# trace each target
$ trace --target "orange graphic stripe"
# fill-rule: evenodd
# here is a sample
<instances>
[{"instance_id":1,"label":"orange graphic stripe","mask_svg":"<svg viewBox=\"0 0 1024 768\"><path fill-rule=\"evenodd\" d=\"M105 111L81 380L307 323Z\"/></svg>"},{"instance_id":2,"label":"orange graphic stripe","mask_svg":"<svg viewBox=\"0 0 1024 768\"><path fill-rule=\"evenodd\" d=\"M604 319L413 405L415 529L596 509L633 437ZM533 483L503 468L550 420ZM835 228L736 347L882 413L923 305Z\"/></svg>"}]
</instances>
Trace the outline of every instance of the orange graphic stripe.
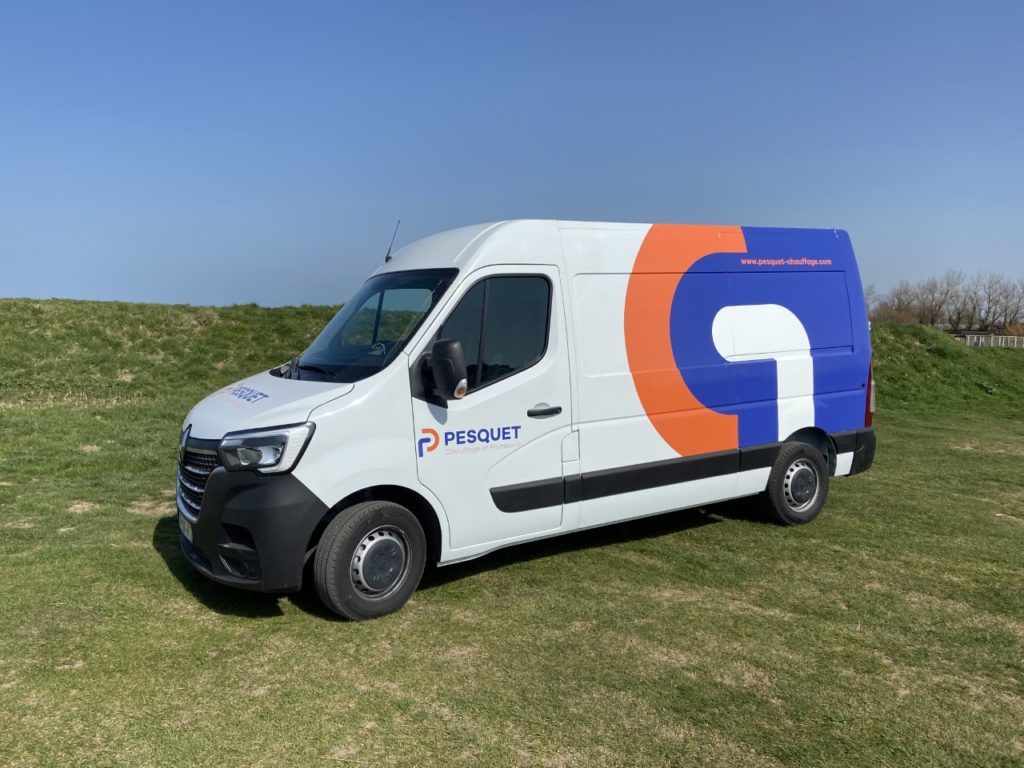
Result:
<instances>
[{"instance_id":1,"label":"orange graphic stripe","mask_svg":"<svg viewBox=\"0 0 1024 768\"><path fill-rule=\"evenodd\" d=\"M681 275L703 256L718 252L747 253L742 228L654 224L650 229L638 252L627 288L624 324L627 357L637 393L649 419L662 438L681 456L738 448L738 416L713 411L704 406L689 389L680 372L673 354L670 327L671 306ZM693 330L710 334L711 328Z\"/></svg>"}]
</instances>

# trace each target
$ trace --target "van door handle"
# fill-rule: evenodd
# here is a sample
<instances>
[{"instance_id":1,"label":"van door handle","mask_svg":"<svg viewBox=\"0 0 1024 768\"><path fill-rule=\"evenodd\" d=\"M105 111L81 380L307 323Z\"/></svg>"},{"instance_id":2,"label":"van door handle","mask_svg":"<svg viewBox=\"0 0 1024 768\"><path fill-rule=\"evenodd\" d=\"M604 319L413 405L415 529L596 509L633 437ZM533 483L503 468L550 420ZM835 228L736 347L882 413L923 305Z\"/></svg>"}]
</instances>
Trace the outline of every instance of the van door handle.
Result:
<instances>
[{"instance_id":1,"label":"van door handle","mask_svg":"<svg viewBox=\"0 0 1024 768\"><path fill-rule=\"evenodd\" d=\"M562 411L562 406L553 406L539 405L532 408L527 411L527 416L533 418L538 418L552 416L560 414Z\"/></svg>"}]
</instances>

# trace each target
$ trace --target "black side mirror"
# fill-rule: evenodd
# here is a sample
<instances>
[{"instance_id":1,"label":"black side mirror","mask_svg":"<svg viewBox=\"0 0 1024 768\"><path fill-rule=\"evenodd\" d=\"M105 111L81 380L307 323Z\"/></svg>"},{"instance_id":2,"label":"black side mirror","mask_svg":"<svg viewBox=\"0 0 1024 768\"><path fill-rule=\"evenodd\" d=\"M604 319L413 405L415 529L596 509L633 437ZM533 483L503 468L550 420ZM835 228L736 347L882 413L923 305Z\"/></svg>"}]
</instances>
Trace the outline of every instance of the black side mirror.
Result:
<instances>
[{"instance_id":1,"label":"black side mirror","mask_svg":"<svg viewBox=\"0 0 1024 768\"><path fill-rule=\"evenodd\" d=\"M464 397L468 389L467 372L462 345L458 339L442 339L435 342L431 350L430 363L435 385L439 395L446 400L459 399Z\"/></svg>"}]
</instances>

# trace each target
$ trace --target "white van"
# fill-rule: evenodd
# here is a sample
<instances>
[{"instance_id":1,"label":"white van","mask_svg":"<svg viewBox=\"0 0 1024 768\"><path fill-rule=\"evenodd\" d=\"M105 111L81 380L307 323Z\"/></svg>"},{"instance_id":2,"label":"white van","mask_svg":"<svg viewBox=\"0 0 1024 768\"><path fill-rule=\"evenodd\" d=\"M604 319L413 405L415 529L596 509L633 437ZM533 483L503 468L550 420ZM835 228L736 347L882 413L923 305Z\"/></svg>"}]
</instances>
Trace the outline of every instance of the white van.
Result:
<instances>
[{"instance_id":1,"label":"white van","mask_svg":"<svg viewBox=\"0 0 1024 768\"><path fill-rule=\"evenodd\" d=\"M760 493L781 524L807 523L822 510L831 478L867 470L874 457L870 344L861 285L849 238L843 231L524 220L474 226L441 233L406 246L376 271L299 357L207 396L186 417L180 438L177 495L182 550L194 568L219 583L279 594L298 590L310 559L317 592L331 610L354 620L397 611L416 589L427 560L445 566L519 542Z\"/></svg>"}]
</instances>

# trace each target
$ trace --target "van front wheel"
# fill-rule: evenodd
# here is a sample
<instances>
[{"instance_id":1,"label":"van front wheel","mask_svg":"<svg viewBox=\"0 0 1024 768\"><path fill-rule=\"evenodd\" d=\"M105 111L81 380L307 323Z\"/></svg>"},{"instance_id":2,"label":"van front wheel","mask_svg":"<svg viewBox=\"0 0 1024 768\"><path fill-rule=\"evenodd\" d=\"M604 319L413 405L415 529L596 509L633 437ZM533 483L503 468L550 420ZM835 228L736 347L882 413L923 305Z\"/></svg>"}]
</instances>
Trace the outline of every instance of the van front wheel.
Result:
<instances>
[{"instance_id":1,"label":"van front wheel","mask_svg":"<svg viewBox=\"0 0 1024 768\"><path fill-rule=\"evenodd\" d=\"M820 452L811 445L800 442L786 443L781 449L770 472L766 494L769 509L778 522L785 525L794 525L810 522L819 514L827 498L829 487L829 476L826 462Z\"/></svg>"},{"instance_id":2,"label":"van front wheel","mask_svg":"<svg viewBox=\"0 0 1024 768\"><path fill-rule=\"evenodd\" d=\"M314 578L317 592L322 602L333 612L351 620L360 620L378 617L397 611L406 603L417 587L424 569L426 557L426 537L418 520L408 509L392 502L382 501L369 501L356 504L340 512L327 526L317 548L314 564Z\"/></svg>"}]
</instances>

